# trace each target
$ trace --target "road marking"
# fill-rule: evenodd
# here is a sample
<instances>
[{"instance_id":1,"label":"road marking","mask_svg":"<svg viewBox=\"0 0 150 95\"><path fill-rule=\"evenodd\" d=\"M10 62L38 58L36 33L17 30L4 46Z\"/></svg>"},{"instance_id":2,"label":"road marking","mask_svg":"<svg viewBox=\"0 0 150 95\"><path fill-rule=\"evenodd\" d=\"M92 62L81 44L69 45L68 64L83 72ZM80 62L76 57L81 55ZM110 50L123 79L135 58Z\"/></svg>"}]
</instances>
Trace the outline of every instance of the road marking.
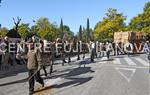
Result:
<instances>
[{"instance_id":1,"label":"road marking","mask_svg":"<svg viewBox=\"0 0 150 95\"><path fill-rule=\"evenodd\" d=\"M117 58L113 60L113 64L119 64L120 66L121 62L119 59L119 58Z\"/></svg>"},{"instance_id":2,"label":"road marking","mask_svg":"<svg viewBox=\"0 0 150 95\"><path fill-rule=\"evenodd\" d=\"M149 69L149 67L145 66L138 66L134 65L136 66L132 65L122 65L110 64L103 64L103 66L109 66L118 67L127 68L131 68L144 69Z\"/></svg>"},{"instance_id":3,"label":"road marking","mask_svg":"<svg viewBox=\"0 0 150 95\"><path fill-rule=\"evenodd\" d=\"M129 83L130 81L136 70L137 69L125 68L114 68L121 74L119 75L123 76ZM121 73L122 69L124 71L132 71L132 72L128 78L122 71Z\"/></svg>"},{"instance_id":4,"label":"road marking","mask_svg":"<svg viewBox=\"0 0 150 95\"><path fill-rule=\"evenodd\" d=\"M131 59L127 57L128 58L124 58L129 65L136 65Z\"/></svg>"},{"instance_id":5,"label":"road marking","mask_svg":"<svg viewBox=\"0 0 150 95\"><path fill-rule=\"evenodd\" d=\"M135 58L135 59L145 66L149 66L149 63L146 61L140 58Z\"/></svg>"}]
</instances>

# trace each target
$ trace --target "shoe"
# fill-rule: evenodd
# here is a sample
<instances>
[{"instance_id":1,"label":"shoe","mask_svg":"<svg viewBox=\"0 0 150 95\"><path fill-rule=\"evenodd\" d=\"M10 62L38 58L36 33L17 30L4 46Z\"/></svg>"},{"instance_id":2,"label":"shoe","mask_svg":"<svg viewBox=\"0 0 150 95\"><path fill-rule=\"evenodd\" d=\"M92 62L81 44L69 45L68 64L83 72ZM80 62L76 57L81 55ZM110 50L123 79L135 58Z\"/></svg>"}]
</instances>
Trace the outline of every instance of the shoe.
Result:
<instances>
[{"instance_id":1,"label":"shoe","mask_svg":"<svg viewBox=\"0 0 150 95\"><path fill-rule=\"evenodd\" d=\"M91 58L91 62L94 62L93 58L92 60Z\"/></svg>"},{"instance_id":2,"label":"shoe","mask_svg":"<svg viewBox=\"0 0 150 95\"><path fill-rule=\"evenodd\" d=\"M77 59L78 60L80 60L79 56Z\"/></svg>"}]
</instances>

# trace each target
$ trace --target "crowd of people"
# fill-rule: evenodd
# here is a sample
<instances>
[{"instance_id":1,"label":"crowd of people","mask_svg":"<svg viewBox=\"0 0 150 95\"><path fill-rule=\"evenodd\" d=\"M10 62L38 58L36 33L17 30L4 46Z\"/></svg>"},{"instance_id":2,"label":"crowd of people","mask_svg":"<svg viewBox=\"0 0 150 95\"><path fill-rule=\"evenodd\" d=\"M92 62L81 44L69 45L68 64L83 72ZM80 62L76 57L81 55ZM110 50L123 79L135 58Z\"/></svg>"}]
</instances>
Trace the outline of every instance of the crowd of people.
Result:
<instances>
[{"instance_id":1,"label":"crowd of people","mask_svg":"<svg viewBox=\"0 0 150 95\"><path fill-rule=\"evenodd\" d=\"M71 61L71 56L76 56L77 54L77 60L79 60L81 59L79 55L82 54L84 60L85 54L86 53L91 53L91 61L93 62L95 57L101 57L99 58L106 56L109 60L110 54L115 55L123 54L125 53L129 55L133 53L133 47L132 45L128 45L126 49L127 49L128 52L125 51L124 46L122 43L115 43L109 42L109 41L104 43L96 41L97 42L91 41L89 43L85 43L80 41L74 41L76 40L71 41L67 41L60 39L56 39L55 41L51 41L41 40L41 39L37 41L37 39L33 37L32 38L26 41L22 40L23 41L19 40L14 43L29 43L32 41L35 43L36 42L38 42L42 44L42 48L43 47L48 44L44 44L46 43L50 43L51 48L49 48L51 52L47 53L44 53L44 56L49 56L50 59L48 60L53 60L58 58L56 57L61 57L62 61L62 65L64 65L64 63L68 63L68 65ZM17 56L18 55L20 55L19 49L16 48L17 46L17 44L15 44L16 46L15 48L8 48L13 44L9 45L9 43L13 43L14 42L10 41L8 37L3 38L5 39L0 39L0 44L1 42L0 49L0 70L8 69L9 67L16 64L21 65L25 63L26 62ZM25 49L24 53L27 54L28 48L26 48ZM16 52L10 52L7 50L13 50ZM68 62L64 59L66 59L67 56L68 58ZM68 47L70 46L67 44L71 44L72 47ZM59 47L56 51L56 46L57 48L59 45ZM56 44L58 43L63 43L61 44ZM6 48L6 51L1 51L4 50L5 50ZM43 57L43 58L47 58L48 59L47 57ZM64 46L66 46L65 48L64 50ZM67 51L70 50L69 52ZM25 46L27 47L27 45ZM75 51L76 50L78 51Z\"/></svg>"},{"instance_id":2,"label":"crowd of people","mask_svg":"<svg viewBox=\"0 0 150 95\"><path fill-rule=\"evenodd\" d=\"M43 88L44 84L44 82L40 75L40 70L43 69L46 77L48 74L46 68L46 66L50 66L50 75L53 71L53 65L55 60L62 60L62 64L64 67L64 63L68 63L68 65L71 61L71 57L73 56L77 56L77 60L81 60L80 55L84 56L82 57L83 59L85 58L85 54L90 52L91 63L92 62L94 62L95 56L97 59L97 57L101 58L106 56L109 61L109 59L111 54L114 55L124 54L123 52L125 51L123 47L123 44L119 43L113 43L108 41L104 43L91 41L88 43L84 43L80 41L75 40L71 41L66 41L62 39L58 39L54 41L49 41L36 39L34 36L29 39L25 41L26 40L19 40L14 43L16 44L9 44L14 42L11 42L8 37L6 37L4 39L0 39L0 44L1 42L0 49L0 70L5 70L9 69L9 67L17 64L19 65L26 64L29 74L29 80L28 78L29 84L29 95L33 95L32 94L34 91L34 84L35 80L41 84ZM125 52L129 55L134 52L130 52L134 48L130 45L129 44L126 48L126 49L128 52ZM20 47L21 45L26 44L25 45L25 50L21 50L21 48L17 49L17 43L20 43ZM35 45L35 43L40 43L39 46ZM14 48L11 47L11 45L15 45L16 47ZM44 50L51 51L49 52L44 52ZM45 48L43 47L47 47L49 45L50 48ZM16 52L9 52L13 50ZM66 62L66 58L68 59ZM24 43L29 43L27 44ZM48 43L50 44L45 44ZM42 53L41 51L42 49Z\"/></svg>"}]
</instances>

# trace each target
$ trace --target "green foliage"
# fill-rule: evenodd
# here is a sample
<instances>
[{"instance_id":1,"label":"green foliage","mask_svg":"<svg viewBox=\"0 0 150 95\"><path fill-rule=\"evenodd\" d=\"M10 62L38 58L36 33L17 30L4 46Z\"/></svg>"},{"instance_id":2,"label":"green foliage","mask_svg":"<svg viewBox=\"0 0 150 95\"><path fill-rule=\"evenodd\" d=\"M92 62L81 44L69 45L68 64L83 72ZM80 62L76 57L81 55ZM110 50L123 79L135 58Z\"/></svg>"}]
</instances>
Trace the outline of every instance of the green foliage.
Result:
<instances>
[{"instance_id":1,"label":"green foliage","mask_svg":"<svg viewBox=\"0 0 150 95\"><path fill-rule=\"evenodd\" d=\"M60 38L63 39L64 35L64 29L62 28L64 28L63 24L63 20L61 18L60 28L59 32L60 30Z\"/></svg>"},{"instance_id":2,"label":"green foliage","mask_svg":"<svg viewBox=\"0 0 150 95\"><path fill-rule=\"evenodd\" d=\"M63 35L64 37L63 38L67 40L72 40L73 36L74 38L74 33L70 30L69 26L65 25L63 27L63 32L64 30Z\"/></svg>"},{"instance_id":3,"label":"green foliage","mask_svg":"<svg viewBox=\"0 0 150 95\"><path fill-rule=\"evenodd\" d=\"M30 28L29 29L29 24L22 23L22 24L18 26L18 32L22 38L24 38L28 35Z\"/></svg>"},{"instance_id":4,"label":"green foliage","mask_svg":"<svg viewBox=\"0 0 150 95\"><path fill-rule=\"evenodd\" d=\"M83 27L82 32L82 41L85 42L86 42L87 38L86 40L87 36L87 35L85 27Z\"/></svg>"},{"instance_id":5,"label":"green foliage","mask_svg":"<svg viewBox=\"0 0 150 95\"><path fill-rule=\"evenodd\" d=\"M144 9L143 13L137 14L139 15L131 19L131 21L129 25L129 29L135 31L141 31L145 32L148 37L150 36L150 1L146 3L144 8L143 11Z\"/></svg>"},{"instance_id":6,"label":"green foliage","mask_svg":"<svg viewBox=\"0 0 150 95\"><path fill-rule=\"evenodd\" d=\"M86 39L87 37L87 41L88 43L91 39L90 35L91 37L90 32L90 25L89 18L87 18L87 29L86 27L87 34Z\"/></svg>"},{"instance_id":7,"label":"green foliage","mask_svg":"<svg viewBox=\"0 0 150 95\"><path fill-rule=\"evenodd\" d=\"M48 18L41 18L37 20L36 25L36 29L35 29L39 35L42 39L53 40L56 38L57 31L56 27L57 26L49 22ZM32 29L32 31L36 32L34 30L34 26Z\"/></svg>"},{"instance_id":8,"label":"green foliage","mask_svg":"<svg viewBox=\"0 0 150 95\"><path fill-rule=\"evenodd\" d=\"M8 29L4 27L5 28L0 28L0 38L3 37L5 37L8 32Z\"/></svg>"},{"instance_id":9,"label":"green foliage","mask_svg":"<svg viewBox=\"0 0 150 95\"><path fill-rule=\"evenodd\" d=\"M54 23L50 23L48 19L49 18L39 18L36 23L36 25L33 25L30 30L32 32L29 34L38 34L42 39L51 40L55 40L57 38L64 38L68 40L71 40L74 35L73 33L67 25L63 25L63 20L61 19L60 27L58 28L56 24Z\"/></svg>"},{"instance_id":10,"label":"green foliage","mask_svg":"<svg viewBox=\"0 0 150 95\"><path fill-rule=\"evenodd\" d=\"M69 26L65 25L63 25L63 20L61 18L60 26L57 33L57 37L62 38L60 39L71 40L73 38L74 34L70 29Z\"/></svg>"},{"instance_id":11,"label":"green foliage","mask_svg":"<svg viewBox=\"0 0 150 95\"><path fill-rule=\"evenodd\" d=\"M79 31L79 32L77 36L78 36L78 40L81 40L81 42L83 37L82 32L82 26L80 24Z\"/></svg>"},{"instance_id":12,"label":"green foliage","mask_svg":"<svg viewBox=\"0 0 150 95\"><path fill-rule=\"evenodd\" d=\"M37 25L33 25L32 27L31 25L30 32L37 34L38 30Z\"/></svg>"},{"instance_id":13,"label":"green foliage","mask_svg":"<svg viewBox=\"0 0 150 95\"><path fill-rule=\"evenodd\" d=\"M103 18L103 20L97 23L94 30L94 39L97 40L102 40L100 41L105 40L112 40L113 38L113 33L116 32L121 31L125 29L125 25L124 21L126 18L122 13L118 13L116 9L114 9L110 8L106 14L106 17Z\"/></svg>"}]
</instances>

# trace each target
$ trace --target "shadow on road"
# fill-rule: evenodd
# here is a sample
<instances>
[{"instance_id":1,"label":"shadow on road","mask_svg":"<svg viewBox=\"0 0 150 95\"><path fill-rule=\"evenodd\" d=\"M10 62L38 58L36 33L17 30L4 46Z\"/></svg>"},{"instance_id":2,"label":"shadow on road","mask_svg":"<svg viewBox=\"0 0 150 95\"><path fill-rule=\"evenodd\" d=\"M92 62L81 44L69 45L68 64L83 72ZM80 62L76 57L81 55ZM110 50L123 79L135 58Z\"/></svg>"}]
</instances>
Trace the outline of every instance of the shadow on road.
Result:
<instances>
[{"instance_id":1,"label":"shadow on road","mask_svg":"<svg viewBox=\"0 0 150 95\"><path fill-rule=\"evenodd\" d=\"M76 86L81 85L91 80L93 77L88 77L84 78L66 78L70 80L61 84L51 86L54 88L61 88L69 86Z\"/></svg>"},{"instance_id":2,"label":"shadow on road","mask_svg":"<svg viewBox=\"0 0 150 95\"><path fill-rule=\"evenodd\" d=\"M66 81L68 82L65 82L61 84L54 85L51 87L56 88L61 88L69 86L76 86L81 85L91 80L93 77L83 77L79 75L90 73L94 73L96 71L91 70L91 67L79 67L77 68L76 68L72 70L67 73L62 74L54 76L53 75L53 79L55 76L55 78L62 77L68 80Z\"/></svg>"},{"instance_id":3,"label":"shadow on road","mask_svg":"<svg viewBox=\"0 0 150 95\"><path fill-rule=\"evenodd\" d=\"M0 84L0 86L13 85L11 84L23 83L27 81L27 78L19 80L6 83Z\"/></svg>"},{"instance_id":4,"label":"shadow on road","mask_svg":"<svg viewBox=\"0 0 150 95\"><path fill-rule=\"evenodd\" d=\"M12 76L16 76L18 73L27 72L27 69L25 65L23 65L21 66L16 67L18 68L14 67L10 67L8 70L0 71L1 73L0 74L0 78L11 77Z\"/></svg>"},{"instance_id":5,"label":"shadow on road","mask_svg":"<svg viewBox=\"0 0 150 95\"><path fill-rule=\"evenodd\" d=\"M96 72L92 70L91 71L91 67L77 67L79 68L75 68L71 70L69 69L65 71L62 72L62 74L60 70L60 74L56 74L55 76L55 74L51 76L44 78L45 79L55 78L62 77L66 78L74 76L77 76L83 74Z\"/></svg>"}]
</instances>

